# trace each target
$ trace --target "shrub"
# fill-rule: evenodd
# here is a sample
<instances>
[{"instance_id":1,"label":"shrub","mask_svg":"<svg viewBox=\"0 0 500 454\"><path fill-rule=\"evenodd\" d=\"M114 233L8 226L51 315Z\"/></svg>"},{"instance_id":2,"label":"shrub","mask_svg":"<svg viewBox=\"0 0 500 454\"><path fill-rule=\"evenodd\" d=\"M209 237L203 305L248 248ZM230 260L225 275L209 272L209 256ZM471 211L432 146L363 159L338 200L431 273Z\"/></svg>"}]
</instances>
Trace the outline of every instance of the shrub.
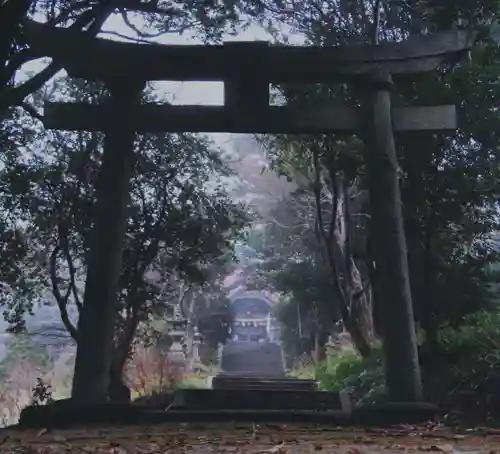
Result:
<instances>
[{"instance_id":1,"label":"shrub","mask_svg":"<svg viewBox=\"0 0 500 454\"><path fill-rule=\"evenodd\" d=\"M0 425L4 426L17 423L21 410L28 405L33 404L34 390L34 386L37 387L39 378L42 372L29 362L21 359L18 363L10 367L6 376L0 383Z\"/></svg>"},{"instance_id":2,"label":"shrub","mask_svg":"<svg viewBox=\"0 0 500 454\"><path fill-rule=\"evenodd\" d=\"M480 311L464 318L462 324L456 328L449 326L443 326L438 334L438 340L442 351L449 355L475 355L479 353L482 356L486 355L488 359L487 363L492 361L496 364L500 364L500 362L497 354L500 350L500 311Z\"/></svg>"},{"instance_id":3,"label":"shrub","mask_svg":"<svg viewBox=\"0 0 500 454\"><path fill-rule=\"evenodd\" d=\"M204 342L198 345L198 353L201 364L208 367L216 365L218 362L218 356L217 358L218 349Z\"/></svg>"},{"instance_id":4,"label":"shrub","mask_svg":"<svg viewBox=\"0 0 500 454\"><path fill-rule=\"evenodd\" d=\"M459 326L443 326L438 333L438 342L439 348L432 351L432 366L423 367L423 382L427 400L443 406L460 410L469 416L481 419L500 416L500 310L495 311L481 311L465 317ZM370 358L364 359L359 356L352 346L343 345L329 350L326 361L317 364L306 365L302 363L294 370L293 375L305 377L309 372L319 381L321 389L333 391L347 390L358 404L384 401L386 397L382 351L380 347L376 348Z\"/></svg>"},{"instance_id":5,"label":"shrub","mask_svg":"<svg viewBox=\"0 0 500 454\"><path fill-rule=\"evenodd\" d=\"M462 323L458 327L445 326L438 332L439 352L439 366L426 381L426 387L430 396L437 400L444 399L443 403L457 407L470 413L481 412L488 414L498 414L500 381L500 311L480 311L464 318Z\"/></svg>"},{"instance_id":6,"label":"shrub","mask_svg":"<svg viewBox=\"0 0 500 454\"><path fill-rule=\"evenodd\" d=\"M125 381L132 391L133 397L142 396L150 396L169 393L176 388L182 379L182 372L180 367L173 365L166 353L155 347L146 347L138 346L135 351L125 370Z\"/></svg>"},{"instance_id":7,"label":"shrub","mask_svg":"<svg viewBox=\"0 0 500 454\"><path fill-rule=\"evenodd\" d=\"M209 388L208 379L208 374L201 372L190 372L192 373L185 374L181 382L178 383L178 388L187 389L204 389Z\"/></svg>"},{"instance_id":8,"label":"shrub","mask_svg":"<svg viewBox=\"0 0 500 454\"><path fill-rule=\"evenodd\" d=\"M321 389L325 390L338 392L342 390L348 391L351 395L354 401L359 404L376 402L385 399L385 384L382 357L382 353L380 348L375 349L371 357L367 359L363 359L351 346L340 350L330 351L327 357L327 360L315 366L315 377L319 381Z\"/></svg>"},{"instance_id":9,"label":"shrub","mask_svg":"<svg viewBox=\"0 0 500 454\"><path fill-rule=\"evenodd\" d=\"M316 379L315 369L315 365L314 361L311 356L304 353L295 362L291 371L287 375L295 378L302 379Z\"/></svg>"},{"instance_id":10,"label":"shrub","mask_svg":"<svg viewBox=\"0 0 500 454\"><path fill-rule=\"evenodd\" d=\"M52 403L54 400L52 396L52 387L49 383L45 382L43 378L37 376L36 380L36 384L34 388L32 388L32 394L31 405L36 405L38 406Z\"/></svg>"}]
</instances>

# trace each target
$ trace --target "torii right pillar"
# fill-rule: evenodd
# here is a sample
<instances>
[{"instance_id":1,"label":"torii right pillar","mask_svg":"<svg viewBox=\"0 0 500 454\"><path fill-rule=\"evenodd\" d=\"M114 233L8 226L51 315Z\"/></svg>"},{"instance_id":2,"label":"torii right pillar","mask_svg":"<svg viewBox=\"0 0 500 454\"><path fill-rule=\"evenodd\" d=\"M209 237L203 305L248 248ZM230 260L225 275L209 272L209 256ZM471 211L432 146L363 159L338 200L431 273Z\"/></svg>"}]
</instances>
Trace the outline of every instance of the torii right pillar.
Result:
<instances>
[{"instance_id":1,"label":"torii right pillar","mask_svg":"<svg viewBox=\"0 0 500 454\"><path fill-rule=\"evenodd\" d=\"M365 159L368 171L371 213L371 226L373 238L373 257L375 262L377 293L377 298L374 303L380 316L383 339L386 383L392 402L416 402L422 400L422 389L409 276L406 240L403 222L402 204L399 183L399 169L396 153L392 120L391 98L392 80L390 74L378 72L371 75L369 79L369 88L363 106L364 113Z\"/></svg>"}]
</instances>

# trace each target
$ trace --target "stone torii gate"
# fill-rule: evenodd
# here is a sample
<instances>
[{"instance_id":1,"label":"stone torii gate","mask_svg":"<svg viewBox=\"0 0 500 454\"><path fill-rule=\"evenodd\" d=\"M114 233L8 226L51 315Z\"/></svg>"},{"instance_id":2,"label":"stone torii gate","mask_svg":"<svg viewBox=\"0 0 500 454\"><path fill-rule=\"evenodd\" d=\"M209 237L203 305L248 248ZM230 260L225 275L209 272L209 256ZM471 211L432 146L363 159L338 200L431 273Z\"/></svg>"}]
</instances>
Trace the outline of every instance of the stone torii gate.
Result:
<instances>
[{"instance_id":1,"label":"stone torii gate","mask_svg":"<svg viewBox=\"0 0 500 454\"><path fill-rule=\"evenodd\" d=\"M474 36L466 30L413 38L405 42L376 45L357 45L333 48L270 45L264 42L177 46L131 44L87 37L81 33L30 22L26 25L26 33L35 51L53 58L63 65L70 76L104 82L111 92L111 99L104 105L45 103L45 127L69 130L105 131L106 135L103 158L96 193L93 253L88 268L83 308L77 326L84 340L78 346L73 397L86 402L103 401L108 383L109 355L112 345L113 321L121 262L130 181L134 157L134 133L202 132L259 133L362 134L365 141L366 161L370 175L370 195L373 209L372 220L380 299L375 302L382 314L387 383L392 400L420 400L421 388L412 307L394 140L394 133L452 130L456 128L455 107L451 105L419 107L392 107L390 92L393 88L392 75L395 80L434 70L443 63L454 63L470 50ZM332 82L361 83L367 93L363 107L320 107L309 110L269 105L269 84L328 83ZM193 81L224 81L224 106L205 106L139 105L138 99L146 82L156 80Z\"/></svg>"}]
</instances>

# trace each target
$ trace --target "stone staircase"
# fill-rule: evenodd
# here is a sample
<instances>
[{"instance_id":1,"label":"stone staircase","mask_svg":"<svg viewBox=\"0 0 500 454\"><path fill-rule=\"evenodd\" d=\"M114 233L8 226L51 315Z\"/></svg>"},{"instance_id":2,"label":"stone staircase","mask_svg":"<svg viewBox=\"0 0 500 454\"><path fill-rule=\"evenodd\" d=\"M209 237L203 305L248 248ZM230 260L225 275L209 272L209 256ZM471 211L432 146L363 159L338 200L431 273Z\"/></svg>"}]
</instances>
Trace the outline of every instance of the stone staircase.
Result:
<instances>
[{"instance_id":1,"label":"stone staircase","mask_svg":"<svg viewBox=\"0 0 500 454\"><path fill-rule=\"evenodd\" d=\"M281 347L277 344L268 342L242 342L232 341L225 345L222 353L221 368L223 372L212 379L212 389L194 389L184 390L178 393L173 408L182 408L201 411L211 410L234 411L331 411L350 412L350 400L337 393L318 391L317 381L296 379L285 376Z\"/></svg>"},{"instance_id":2,"label":"stone staircase","mask_svg":"<svg viewBox=\"0 0 500 454\"><path fill-rule=\"evenodd\" d=\"M328 424L333 426L344 425L367 425L416 424L442 417L448 412L429 404L413 403L400 403L352 409L350 396L346 393L327 392L318 390L315 380L300 380L284 376L279 345L260 343L233 343L227 344L223 354L224 372L213 378L212 389L179 389L165 401L153 406L122 404L83 404L66 399L46 406L29 406L22 411L19 426L26 428L45 428L67 427L71 425L143 425L173 422L207 422L296 423Z\"/></svg>"},{"instance_id":3,"label":"stone staircase","mask_svg":"<svg viewBox=\"0 0 500 454\"><path fill-rule=\"evenodd\" d=\"M258 375L219 374L212 379L212 389L219 389L246 390L267 390L300 391L318 391L317 382L314 380L305 380L286 377L278 377Z\"/></svg>"},{"instance_id":4,"label":"stone staircase","mask_svg":"<svg viewBox=\"0 0 500 454\"><path fill-rule=\"evenodd\" d=\"M247 375L272 376L282 377L285 375L281 345L269 342L244 342L230 341L224 347L222 352L221 367L224 373L228 374Z\"/></svg>"},{"instance_id":5,"label":"stone staircase","mask_svg":"<svg viewBox=\"0 0 500 454\"><path fill-rule=\"evenodd\" d=\"M222 373L212 379L212 389L179 389L165 402L158 406L150 407L138 405L81 405L70 400L57 402L47 407L28 406L21 415L20 424L25 427L55 427L64 426L69 420L73 424L150 424L162 422L177 421L193 422L200 421L212 421L293 422L313 421L319 423L338 424L347 421L351 414L351 405L349 396L338 393L319 391L315 380L302 380L285 377L280 345L271 343L245 342L230 342L224 348L222 356Z\"/></svg>"}]
</instances>

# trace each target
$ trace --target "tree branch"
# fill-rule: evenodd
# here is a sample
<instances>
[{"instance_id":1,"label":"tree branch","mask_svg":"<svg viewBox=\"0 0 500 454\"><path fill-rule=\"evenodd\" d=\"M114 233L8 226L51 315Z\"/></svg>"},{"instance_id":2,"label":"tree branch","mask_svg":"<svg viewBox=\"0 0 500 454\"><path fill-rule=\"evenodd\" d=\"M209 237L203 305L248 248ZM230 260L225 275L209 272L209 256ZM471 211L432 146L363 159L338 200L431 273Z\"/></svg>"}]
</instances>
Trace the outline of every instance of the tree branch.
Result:
<instances>
[{"instance_id":1,"label":"tree branch","mask_svg":"<svg viewBox=\"0 0 500 454\"><path fill-rule=\"evenodd\" d=\"M63 245L63 250L68 267L70 275L70 287L72 290L72 292L78 312L81 312L82 308L82 304L79 297L75 279L76 269L75 269L69 246L68 238L67 237L62 241Z\"/></svg>"},{"instance_id":2,"label":"tree branch","mask_svg":"<svg viewBox=\"0 0 500 454\"><path fill-rule=\"evenodd\" d=\"M313 189L315 198L316 206L316 221L318 232L320 235L320 240L327 241L325 234L321 198L321 189L320 172L319 155L318 151L316 147L312 147L313 162L314 174L314 182Z\"/></svg>"},{"instance_id":3,"label":"tree branch","mask_svg":"<svg viewBox=\"0 0 500 454\"><path fill-rule=\"evenodd\" d=\"M54 249L50 257L50 275L52 286L52 291L60 311L62 321L65 327L73 339L77 342L77 330L69 318L67 310L67 303L71 290L71 284L64 296L61 293L58 282L57 269L57 257L62 248L58 244Z\"/></svg>"},{"instance_id":4,"label":"tree branch","mask_svg":"<svg viewBox=\"0 0 500 454\"><path fill-rule=\"evenodd\" d=\"M380 22L381 12L382 0L375 0L373 11L373 20L372 39L372 43L376 45L380 44L379 43Z\"/></svg>"},{"instance_id":5,"label":"tree branch","mask_svg":"<svg viewBox=\"0 0 500 454\"><path fill-rule=\"evenodd\" d=\"M0 112L5 110L12 106L20 105L29 95L38 90L64 67L54 61L44 69L27 81L18 86L14 87L3 88L0 92ZM117 0L102 0L100 4L92 9L81 14L68 29L81 29L90 24L89 29L83 33L93 36L96 36L102 26L114 9ZM65 42L60 45L67 45Z\"/></svg>"},{"instance_id":6,"label":"tree branch","mask_svg":"<svg viewBox=\"0 0 500 454\"><path fill-rule=\"evenodd\" d=\"M349 187L350 183L348 178L344 178L343 184L342 186L343 190L344 226L345 231L344 252L344 256L346 263L346 278L351 280L353 269L353 260L351 252L351 236L350 232L351 226L351 211L350 206Z\"/></svg>"},{"instance_id":7,"label":"tree branch","mask_svg":"<svg viewBox=\"0 0 500 454\"><path fill-rule=\"evenodd\" d=\"M179 11L176 9L171 7L169 8L161 8L158 4L158 0L153 0L145 3L139 0L121 0L120 8L124 10L128 10L137 12L166 15L172 16L179 15Z\"/></svg>"}]
</instances>

